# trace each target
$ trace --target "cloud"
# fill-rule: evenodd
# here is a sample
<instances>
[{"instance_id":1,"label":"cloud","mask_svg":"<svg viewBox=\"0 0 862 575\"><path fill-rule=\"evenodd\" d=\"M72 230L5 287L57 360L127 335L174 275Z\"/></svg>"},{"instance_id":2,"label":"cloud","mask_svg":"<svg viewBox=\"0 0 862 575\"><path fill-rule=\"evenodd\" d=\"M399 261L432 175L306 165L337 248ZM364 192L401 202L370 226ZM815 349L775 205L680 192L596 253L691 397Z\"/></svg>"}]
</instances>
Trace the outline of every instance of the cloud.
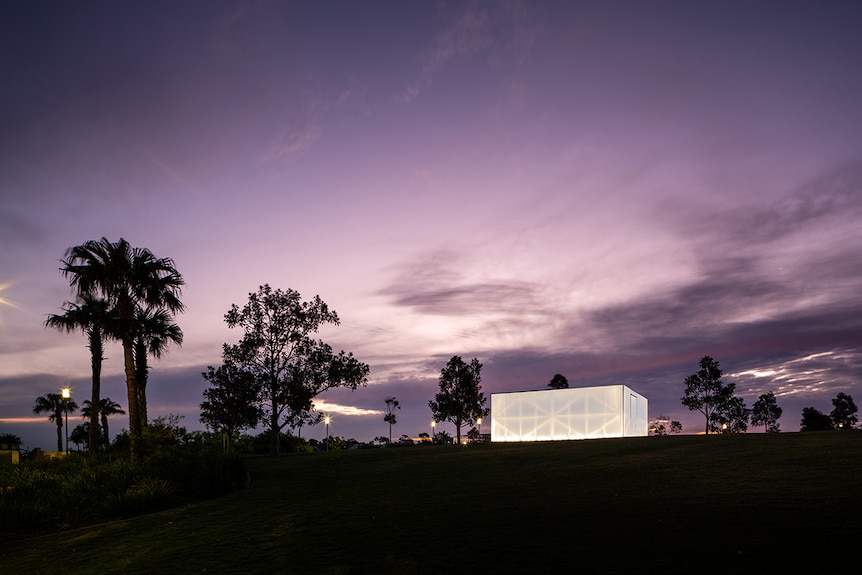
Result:
<instances>
[{"instance_id":1,"label":"cloud","mask_svg":"<svg viewBox=\"0 0 862 575\"><path fill-rule=\"evenodd\" d=\"M302 112L287 119L285 123L266 152L262 156L261 163L265 164L271 162L290 159L309 149L319 137L320 131L318 120L320 108L317 102L312 102L306 106Z\"/></svg>"},{"instance_id":2,"label":"cloud","mask_svg":"<svg viewBox=\"0 0 862 575\"><path fill-rule=\"evenodd\" d=\"M392 303L396 306L409 308L426 315L456 316L466 314L479 315L500 312L527 311L535 306L537 286L524 281L477 279L472 278L481 270L466 256L449 249L440 249L429 253L419 255L402 265L402 270L395 281L379 290L378 293L392 298Z\"/></svg>"},{"instance_id":3,"label":"cloud","mask_svg":"<svg viewBox=\"0 0 862 575\"><path fill-rule=\"evenodd\" d=\"M159 158L154 152L147 148L139 146L134 146L137 150L145 159L156 167L163 175L176 184L182 189L192 195L198 195L195 187L182 175L174 168L170 166Z\"/></svg>"},{"instance_id":4,"label":"cloud","mask_svg":"<svg viewBox=\"0 0 862 575\"><path fill-rule=\"evenodd\" d=\"M340 414L354 416L373 416L382 415L384 411L377 409L367 409L351 405L345 405L332 402L325 400L317 400L314 404L316 410L323 413L330 414Z\"/></svg>"},{"instance_id":5,"label":"cloud","mask_svg":"<svg viewBox=\"0 0 862 575\"><path fill-rule=\"evenodd\" d=\"M489 65L501 66L503 52L517 63L521 62L520 54L527 50L535 40L537 29L528 23L526 2L511 2L486 4L477 2L466 3L463 12L449 18L444 26L435 35L430 47L420 55L420 65L416 76L397 98L402 102L409 103L419 96L420 92L432 84L435 76L448 67L461 60L467 59L481 53L488 53Z\"/></svg>"}]
</instances>

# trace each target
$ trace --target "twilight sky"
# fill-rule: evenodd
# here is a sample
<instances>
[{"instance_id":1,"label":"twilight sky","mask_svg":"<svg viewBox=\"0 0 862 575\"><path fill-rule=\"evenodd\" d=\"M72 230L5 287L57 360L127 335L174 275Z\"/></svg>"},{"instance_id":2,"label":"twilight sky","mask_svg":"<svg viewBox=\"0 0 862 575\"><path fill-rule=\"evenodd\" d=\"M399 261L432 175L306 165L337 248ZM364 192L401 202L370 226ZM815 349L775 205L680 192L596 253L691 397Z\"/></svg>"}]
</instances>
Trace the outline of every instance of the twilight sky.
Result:
<instances>
[{"instance_id":1,"label":"twilight sky","mask_svg":"<svg viewBox=\"0 0 862 575\"><path fill-rule=\"evenodd\" d=\"M337 349L349 350L372 367L368 388L324 393L316 405L332 415L331 433L364 440L389 433L382 414L385 397L395 395L403 405L393 435L427 432L439 371L452 355L482 360L484 392L542 389L556 372L577 386L625 383L649 399L651 418L664 413L693 433L703 429L703 416L680 405L684 381L704 354L716 358L749 406L764 392L774 391L783 410L782 430L797 431L803 406L828 411L839 390L862 400L862 19L859 2L444 2L34 2L10 0L0 5L0 433L17 433L28 447L55 447L53 424L30 411L36 397L70 384L79 403L89 395L89 357L84 336L45 330L43 321L73 295L57 268L67 248L105 235L174 259L187 284L182 297L189 310L177 318L186 342L153 364L149 387L150 415L182 414L187 428L203 428L197 419L206 365L220 365L221 344L241 337L222 322L224 313L264 283L321 298L337 311L343 323L320 334ZM126 407L120 347L109 344L102 392ZM323 438L322 425L302 435ZM111 431L129 425L120 415Z\"/></svg>"}]
</instances>

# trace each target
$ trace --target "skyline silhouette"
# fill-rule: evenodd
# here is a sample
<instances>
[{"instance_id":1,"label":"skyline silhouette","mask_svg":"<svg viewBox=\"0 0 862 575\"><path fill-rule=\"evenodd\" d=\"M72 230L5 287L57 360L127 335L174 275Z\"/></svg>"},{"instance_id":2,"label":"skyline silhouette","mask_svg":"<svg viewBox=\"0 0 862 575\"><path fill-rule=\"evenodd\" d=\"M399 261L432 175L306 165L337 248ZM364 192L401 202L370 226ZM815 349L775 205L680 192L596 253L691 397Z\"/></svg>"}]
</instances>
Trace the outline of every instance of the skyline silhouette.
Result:
<instances>
[{"instance_id":1,"label":"skyline silhouette","mask_svg":"<svg viewBox=\"0 0 862 575\"><path fill-rule=\"evenodd\" d=\"M334 348L350 351L372 368L367 389L328 391L315 403L332 417L330 433L365 441L387 433L385 397L396 397L401 405L392 437L430 432L430 409L441 369L452 355L481 361L484 393L546 388L554 374L564 374L572 387L625 384L648 399L651 420L660 414L682 422L684 434L701 430L701 417L680 405L684 381L705 354L715 358L748 406L771 390L784 411L780 429L797 432L804 406L828 413L838 392L862 398L862 111L861 6L856 2L589 3L537 2L387 2L273 3L250 1L231 4L3 3L0 7L0 125L0 433L15 433L30 447L51 448L53 426L31 412L35 398L69 385L79 403L89 392L89 359L85 336L45 329L43 322L73 295L58 269L65 250L91 239L120 239L174 260L184 279L185 313L176 317L186 339L152 364L148 392L150 415L184 414L183 425L196 430L207 365L220 366L222 344L242 337L222 321L231 304L242 305L261 284L323 298L342 320L320 334ZM126 407L119 345L107 344L102 393ZM129 425L119 416L110 422L113 433ZM324 437L320 426L302 431L304 437Z\"/></svg>"}]
</instances>

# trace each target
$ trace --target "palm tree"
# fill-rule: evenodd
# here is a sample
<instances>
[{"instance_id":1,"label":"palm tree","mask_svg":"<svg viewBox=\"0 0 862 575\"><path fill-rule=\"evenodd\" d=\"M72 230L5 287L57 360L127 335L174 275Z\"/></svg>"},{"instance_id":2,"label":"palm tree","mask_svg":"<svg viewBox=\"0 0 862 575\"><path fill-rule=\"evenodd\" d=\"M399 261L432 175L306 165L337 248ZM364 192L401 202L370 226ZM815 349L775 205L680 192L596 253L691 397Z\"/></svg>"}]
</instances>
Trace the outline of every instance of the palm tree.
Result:
<instances>
[{"instance_id":1,"label":"palm tree","mask_svg":"<svg viewBox=\"0 0 862 575\"><path fill-rule=\"evenodd\" d=\"M111 415L124 415L126 412L122 409L120 405L109 398L104 398L99 400L97 407L101 420L102 441L105 447L110 445L108 422L107 418ZM82 404L81 414L85 417L91 417L92 410L90 409L92 404L90 400L85 400Z\"/></svg>"},{"instance_id":2,"label":"palm tree","mask_svg":"<svg viewBox=\"0 0 862 575\"><path fill-rule=\"evenodd\" d=\"M183 339L183 333L177 324L173 323L173 317L166 309L155 309L147 307L137 309L137 325L138 329L134 341L134 358L138 389L139 412L142 427L147 425L148 419L147 414L146 388L148 380L148 356L151 355L156 358L161 358L169 343L173 342L181 346Z\"/></svg>"},{"instance_id":3,"label":"palm tree","mask_svg":"<svg viewBox=\"0 0 862 575\"><path fill-rule=\"evenodd\" d=\"M0 445L4 449L10 449L19 450L21 445L22 441L20 437L16 435L8 433L3 433L5 434L0 434Z\"/></svg>"},{"instance_id":4,"label":"palm tree","mask_svg":"<svg viewBox=\"0 0 862 575\"><path fill-rule=\"evenodd\" d=\"M183 312L184 306L179 298L184 281L170 258L156 258L147 248L133 248L124 238L112 243L104 237L68 249L60 272L70 280L70 286L77 289L79 295L87 294L100 296L107 300L116 315L116 331L111 335L122 342L129 411L129 429L131 458L133 462L140 462L140 443L142 430L138 396L138 380L134 360L134 341L137 331L136 312L139 307L163 308L173 313Z\"/></svg>"},{"instance_id":5,"label":"palm tree","mask_svg":"<svg viewBox=\"0 0 862 575\"><path fill-rule=\"evenodd\" d=\"M100 395L100 378L102 363L104 359L104 344L108 333L110 333L113 315L106 300L94 297L89 294L84 294L81 298L82 303L80 305L65 301L63 309L65 313L61 315L51 314L45 322L46 326L69 332L81 330L88 336L88 347L91 352L92 390L92 401L96 403L96 408L89 413L90 420L88 448L90 453L95 453L98 445L98 423L99 419L98 402Z\"/></svg>"},{"instance_id":6,"label":"palm tree","mask_svg":"<svg viewBox=\"0 0 862 575\"><path fill-rule=\"evenodd\" d=\"M64 418L64 412L74 412L78 407L76 403L72 400L64 400L61 394L55 393L49 393L44 396L37 397L32 413L36 414L49 413L48 419L56 424L57 430L58 452L63 451L63 447L62 434Z\"/></svg>"}]
</instances>

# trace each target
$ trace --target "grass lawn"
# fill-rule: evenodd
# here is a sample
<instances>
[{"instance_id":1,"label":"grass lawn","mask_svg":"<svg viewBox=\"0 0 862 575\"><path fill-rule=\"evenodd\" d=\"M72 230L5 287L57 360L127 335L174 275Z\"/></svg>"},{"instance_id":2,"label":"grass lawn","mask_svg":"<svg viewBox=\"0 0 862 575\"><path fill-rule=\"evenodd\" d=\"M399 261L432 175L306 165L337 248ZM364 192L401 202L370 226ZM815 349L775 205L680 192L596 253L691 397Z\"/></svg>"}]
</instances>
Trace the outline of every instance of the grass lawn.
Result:
<instances>
[{"instance_id":1,"label":"grass lawn","mask_svg":"<svg viewBox=\"0 0 862 575\"><path fill-rule=\"evenodd\" d=\"M862 432L815 432L726 436L681 436L546 443L376 449L251 459L252 487L218 499L125 521L0 544L0 574L277 573L438 573L451 574L500 573L831 573L848 571L857 564L862 504Z\"/></svg>"}]
</instances>

